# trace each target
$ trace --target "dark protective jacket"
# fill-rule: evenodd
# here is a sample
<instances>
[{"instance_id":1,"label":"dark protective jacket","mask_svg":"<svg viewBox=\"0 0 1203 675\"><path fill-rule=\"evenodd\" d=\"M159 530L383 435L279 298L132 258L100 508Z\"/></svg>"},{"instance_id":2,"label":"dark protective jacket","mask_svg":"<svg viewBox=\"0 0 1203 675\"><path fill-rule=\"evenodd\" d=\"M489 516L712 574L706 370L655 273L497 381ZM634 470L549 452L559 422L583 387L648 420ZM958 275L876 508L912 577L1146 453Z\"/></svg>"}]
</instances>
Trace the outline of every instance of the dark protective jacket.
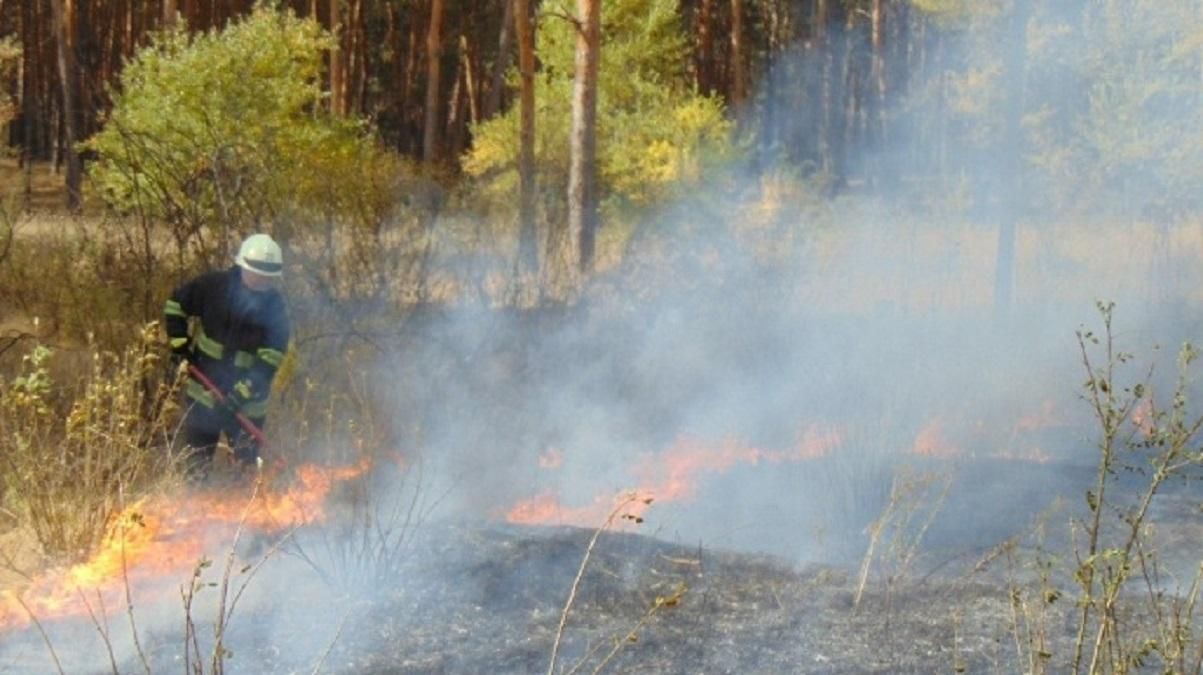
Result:
<instances>
[{"instance_id":1,"label":"dark protective jacket","mask_svg":"<svg viewBox=\"0 0 1203 675\"><path fill-rule=\"evenodd\" d=\"M190 360L225 394L237 389L246 400L240 411L249 417L261 420L266 414L267 400L275 373L281 364L288 348L290 329L283 297L275 290L253 292L242 283L240 267L234 266L227 270L204 274L176 288L164 306L166 333L174 350L185 349ZM217 402L201 383L190 377L185 386L185 395L207 408L214 408ZM195 318L193 335L189 335L189 321Z\"/></svg>"}]
</instances>

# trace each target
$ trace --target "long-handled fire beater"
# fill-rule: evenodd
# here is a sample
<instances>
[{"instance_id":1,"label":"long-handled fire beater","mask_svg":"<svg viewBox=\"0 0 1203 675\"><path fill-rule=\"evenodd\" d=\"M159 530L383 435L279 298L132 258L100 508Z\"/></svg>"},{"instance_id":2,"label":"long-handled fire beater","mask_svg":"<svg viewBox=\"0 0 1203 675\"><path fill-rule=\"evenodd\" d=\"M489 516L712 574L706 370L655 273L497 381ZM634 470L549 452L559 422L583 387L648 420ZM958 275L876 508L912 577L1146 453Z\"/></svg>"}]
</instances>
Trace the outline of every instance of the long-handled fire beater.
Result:
<instances>
[{"instance_id":1,"label":"long-handled fire beater","mask_svg":"<svg viewBox=\"0 0 1203 675\"><path fill-rule=\"evenodd\" d=\"M198 368L191 363L187 365L189 374L202 384L214 397L217 402L222 405L226 404L227 398L213 382ZM241 413L236 411L231 411L238 423L259 445L262 450L267 448L267 439L262 430L249 419ZM261 458L258 464L262 465Z\"/></svg>"}]
</instances>

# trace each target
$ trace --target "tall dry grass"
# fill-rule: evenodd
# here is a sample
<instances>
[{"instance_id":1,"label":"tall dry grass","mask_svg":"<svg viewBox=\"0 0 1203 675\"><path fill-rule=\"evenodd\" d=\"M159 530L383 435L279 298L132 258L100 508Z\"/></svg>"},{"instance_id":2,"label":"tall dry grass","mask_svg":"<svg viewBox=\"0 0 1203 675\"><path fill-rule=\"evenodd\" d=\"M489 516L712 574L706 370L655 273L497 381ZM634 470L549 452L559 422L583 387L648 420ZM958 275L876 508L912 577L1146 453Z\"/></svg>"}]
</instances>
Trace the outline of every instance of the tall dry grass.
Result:
<instances>
[{"instance_id":1,"label":"tall dry grass","mask_svg":"<svg viewBox=\"0 0 1203 675\"><path fill-rule=\"evenodd\" d=\"M65 357L42 345L34 346L23 358L20 374L3 382L0 395L0 481L4 486L4 506L31 529L46 556L71 560L86 556L103 535L113 516L120 512L123 504L177 476L168 450L176 427L175 383L162 377L164 367L155 324L144 326L139 340L116 352L95 348L84 351L87 360L74 380L56 381L53 361Z\"/></svg>"}]
</instances>

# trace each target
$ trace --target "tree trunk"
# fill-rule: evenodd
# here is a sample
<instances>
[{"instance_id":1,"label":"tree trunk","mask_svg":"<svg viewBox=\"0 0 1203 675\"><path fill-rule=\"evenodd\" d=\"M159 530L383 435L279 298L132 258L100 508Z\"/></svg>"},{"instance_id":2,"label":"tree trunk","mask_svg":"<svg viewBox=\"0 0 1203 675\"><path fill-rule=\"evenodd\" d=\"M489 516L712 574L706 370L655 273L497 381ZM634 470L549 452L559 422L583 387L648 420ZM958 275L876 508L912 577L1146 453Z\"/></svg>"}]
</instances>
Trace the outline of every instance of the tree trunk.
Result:
<instances>
[{"instance_id":1,"label":"tree trunk","mask_svg":"<svg viewBox=\"0 0 1203 675\"><path fill-rule=\"evenodd\" d=\"M1002 200L999 206L1000 220L999 224L994 295L996 316L1004 318L1009 314L1014 286L1015 240L1023 187L1023 139L1022 120L1024 109L1024 85L1026 65L1026 31L1029 14L1029 0L1016 0L1004 44L1011 46L1012 53L1008 61L1005 81L1008 103L1002 152L1004 162Z\"/></svg>"},{"instance_id":2,"label":"tree trunk","mask_svg":"<svg viewBox=\"0 0 1203 675\"><path fill-rule=\"evenodd\" d=\"M360 102L359 94L363 77L362 38L363 34L362 13L363 0L349 0L349 20L347 32L347 45L345 61L343 108L343 114L350 114L359 110Z\"/></svg>"},{"instance_id":3,"label":"tree trunk","mask_svg":"<svg viewBox=\"0 0 1203 675\"><path fill-rule=\"evenodd\" d=\"M518 162L520 183L519 206L520 239L519 244L520 263L530 270L536 269L538 265L535 215L536 181L534 151L535 128L534 53L534 28L531 18L529 0L513 0L513 15L519 50L520 90L520 145Z\"/></svg>"},{"instance_id":4,"label":"tree trunk","mask_svg":"<svg viewBox=\"0 0 1203 675\"><path fill-rule=\"evenodd\" d=\"M855 25L856 15L853 8L844 7L841 25L840 42L836 51L835 85L836 89L833 99L839 106L838 126L835 132L835 142L832 149L833 165L833 179L832 188L834 192L840 192L847 186L849 149L855 128L857 105L857 89L853 80L855 74L853 70L853 54L855 43Z\"/></svg>"},{"instance_id":5,"label":"tree trunk","mask_svg":"<svg viewBox=\"0 0 1203 675\"><path fill-rule=\"evenodd\" d=\"M344 98L343 94L344 82L344 51L342 47L343 39L341 28L341 0L329 0L328 11L329 29L335 39L329 56L330 62L330 108L332 113L336 115L344 115Z\"/></svg>"},{"instance_id":6,"label":"tree trunk","mask_svg":"<svg viewBox=\"0 0 1203 675\"><path fill-rule=\"evenodd\" d=\"M814 41L816 58L820 61L819 70L819 107L818 140L819 164L823 171L829 174L833 173L832 146L832 95L832 50L829 38L829 17L828 0L816 0L814 19L815 40Z\"/></svg>"},{"instance_id":7,"label":"tree trunk","mask_svg":"<svg viewBox=\"0 0 1203 675\"><path fill-rule=\"evenodd\" d=\"M460 39L461 60L463 72L465 93L467 98L469 113L467 121L475 126L480 120L479 114L478 95L476 75L476 70L473 66L472 59L473 52L466 36L461 34Z\"/></svg>"},{"instance_id":8,"label":"tree trunk","mask_svg":"<svg viewBox=\"0 0 1203 675\"><path fill-rule=\"evenodd\" d=\"M739 113L746 99L747 93L745 75L743 48L743 5L742 0L731 0L732 21L731 26L731 53L730 57L732 70L731 101L732 108Z\"/></svg>"},{"instance_id":9,"label":"tree trunk","mask_svg":"<svg viewBox=\"0 0 1203 675\"><path fill-rule=\"evenodd\" d=\"M450 157L456 157L462 148L462 130L464 125L463 116L463 104L464 98L463 85L465 77L462 60L457 66L450 94L448 100L448 113L444 137L446 141L445 145Z\"/></svg>"},{"instance_id":10,"label":"tree trunk","mask_svg":"<svg viewBox=\"0 0 1203 675\"><path fill-rule=\"evenodd\" d=\"M714 52L713 29L713 0L701 0L697 22L698 48L698 63L696 69L697 86L700 92L706 95L712 94L714 90Z\"/></svg>"},{"instance_id":11,"label":"tree trunk","mask_svg":"<svg viewBox=\"0 0 1203 675\"><path fill-rule=\"evenodd\" d=\"M579 269L583 272L588 270L592 264L596 231L598 224L596 174L596 120L600 35L600 0L578 0L578 28L575 61L575 74L572 103L572 129L571 133L568 202L568 244L571 251L574 243L579 245Z\"/></svg>"},{"instance_id":12,"label":"tree trunk","mask_svg":"<svg viewBox=\"0 0 1203 675\"><path fill-rule=\"evenodd\" d=\"M37 50L28 47L22 51L21 73L20 106L23 134L23 141L20 155L23 172L23 209L29 209L32 197L32 166L37 150L37 132L36 123L38 110L37 95L38 87L34 65L34 60ZM32 2L21 5L21 37L23 45L36 45L36 17Z\"/></svg>"},{"instance_id":13,"label":"tree trunk","mask_svg":"<svg viewBox=\"0 0 1203 675\"><path fill-rule=\"evenodd\" d=\"M78 212L81 205L81 190L82 170L81 161L75 145L78 139L78 81L74 51L74 27L73 14L67 0L51 0L57 45L57 56L62 96L63 140L67 163L66 186L66 205L69 211Z\"/></svg>"},{"instance_id":14,"label":"tree trunk","mask_svg":"<svg viewBox=\"0 0 1203 675\"><path fill-rule=\"evenodd\" d=\"M517 28L514 24L516 12L515 7L519 3L525 7L529 4L524 0L503 0L504 12L498 40L498 50L491 74L489 91L482 113L484 119L491 118L500 111L504 84L504 76L510 62L510 47L512 27Z\"/></svg>"},{"instance_id":15,"label":"tree trunk","mask_svg":"<svg viewBox=\"0 0 1203 675\"><path fill-rule=\"evenodd\" d=\"M884 139L885 129L885 118L884 113L886 94L886 81L884 47L884 0L872 0L871 11L871 81L873 90L870 99L871 118L869 122L872 135L879 144Z\"/></svg>"},{"instance_id":16,"label":"tree trunk","mask_svg":"<svg viewBox=\"0 0 1203 675\"><path fill-rule=\"evenodd\" d=\"M419 142L424 139L422 125L424 118L424 112L421 107L413 104L417 99L422 38L420 29L416 21L410 21L409 26L406 52L408 56L402 61L403 99L401 103L402 126L405 130L403 148L416 155L422 148Z\"/></svg>"},{"instance_id":17,"label":"tree trunk","mask_svg":"<svg viewBox=\"0 0 1203 675\"><path fill-rule=\"evenodd\" d=\"M423 160L428 163L435 161L438 157L439 144L438 132L440 120L438 115L439 99L442 18L445 4L444 0L431 0L430 9L430 18L426 40L427 80L423 141Z\"/></svg>"},{"instance_id":18,"label":"tree trunk","mask_svg":"<svg viewBox=\"0 0 1203 675\"><path fill-rule=\"evenodd\" d=\"M163 0L162 26L166 29L171 29L175 27L178 15L176 0ZM127 0L131 2L134 0Z\"/></svg>"}]
</instances>

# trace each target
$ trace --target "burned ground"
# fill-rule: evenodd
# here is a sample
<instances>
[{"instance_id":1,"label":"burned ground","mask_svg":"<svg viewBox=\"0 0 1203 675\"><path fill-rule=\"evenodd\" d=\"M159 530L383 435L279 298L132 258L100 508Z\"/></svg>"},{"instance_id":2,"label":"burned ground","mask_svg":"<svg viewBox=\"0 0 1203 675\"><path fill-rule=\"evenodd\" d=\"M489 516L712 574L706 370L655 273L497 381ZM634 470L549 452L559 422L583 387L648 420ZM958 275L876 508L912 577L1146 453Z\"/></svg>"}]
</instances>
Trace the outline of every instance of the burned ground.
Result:
<instances>
[{"instance_id":1,"label":"burned ground","mask_svg":"<svg viewBox=\"0 0 1203 675\"><path fill-rule=\"evenodd\" d=\"M674 673L831 673L1024 672L1034 630L1044 636L1054 672L1065 667L1072 649L1074 608L1072 591L1049 605L1041 595L1036 559L1054 562L1050 582L1066 590L1073 548L1065 527L1071 506L1046 518L1037 537L1035 520L1017 524L1013 539L986 546L947 534L933 537L909 566L890 575L889 552L880 548L858 605L860 557L843 554L856 548L851 542L832 547L830 561L808 563L676 543L634 532L603 531L590 558L565 627L556 672L593 672L604 664L605 672ZM331 591L295 565L295 556L281 555L266 566L230 626L228 672L279 673L310 672L320 660L322 673L546 673L563 606L594 532L588 528L519 526L472 520L424 523L414 534L400 565L385 577ZM1198 564L1201 534L1196 485L1183 483L1167 491L1154 514L1167 588ZM174 672L182 668L179 601L166 594L160 602L168 608L137 607L143 643L152 672ZM14 640L0 650L0 673L46 672L52 666L36 633L30 629L5 636ZM74 634L48 623L69 672L112 672L102 649L79 653L75 646L95 637L93 627L81 623ZM133 656L122 661L121 673L143 670ZM119 613L109 620L114 634L126 629ZM866 536L848 535L860 542L863 557ZM1032 627L1038 615L1045 628ZM262 541L249 546L262 552Z\"/></svg>"},{"instance_id":2,"label":"burned ground","mask_svg":"<svg viewBox=\"0 0 1203 675\"><path fill-rule=\"evenodd\" d=\"M678 545L632 533L603 533L591 558L563 633L558 672L595 672L615 646L622 646L605 666L606 672L675 673L832 673L1023 672L1037 612L1046 624L1042 630L1055 670L1066 665L1073 638L1073 601L1063 600L1040 607L1037 573L1029 563L1038 553L1020 531L1012 549L927 550L904 577L891 580L871 573L859 605L853 606L859 581L855 564L791 564L781 559ZM428 527L394 584L379 587L356 610L323 665L327 671L352 673L545 673L561 612L592 533L586 529L461 524ZM1166 556L1198 557L1198 524L1192 524L1190 495L1179 494L1168 501L1185 519L1167 523ZM288 672L299 666L273 653L261 655L264 672ZM652 609L684 587L679 603ZM1052 549L1068 542L1049 538L1040 545Z\"/></svg>"},{"instance_id":3,"label":"burned ground","mask_svg":"<svg viewBox=\"0 0 1203 675\"><path fill-rule=\"evenodd\" d=\"M583 663L579 672L593 672L615 645L622 644L607 671L652 673L931 672L961 665L973 672L1015 670L1006 589L967 579L907 580L887 590L879 580L870 585L858 608L853 606L857 578L852 570L823 564L799 568L777 559L679 546L639 535L606 533L594 551L564 631L558 673ZM563 604L592 533L585 529L449 525L432 528L394 586L380 589L349 623L324 664L328 671L366 673L529 673L546 671ZM265 645L265 652L240 657L260 660L267 672L289 672L299 665L280 660L274 648ZM678 604L660 607L643 626L639 624L660 599L671 597L682 587L686 589Z\"/></svg>"}]
</instances>

